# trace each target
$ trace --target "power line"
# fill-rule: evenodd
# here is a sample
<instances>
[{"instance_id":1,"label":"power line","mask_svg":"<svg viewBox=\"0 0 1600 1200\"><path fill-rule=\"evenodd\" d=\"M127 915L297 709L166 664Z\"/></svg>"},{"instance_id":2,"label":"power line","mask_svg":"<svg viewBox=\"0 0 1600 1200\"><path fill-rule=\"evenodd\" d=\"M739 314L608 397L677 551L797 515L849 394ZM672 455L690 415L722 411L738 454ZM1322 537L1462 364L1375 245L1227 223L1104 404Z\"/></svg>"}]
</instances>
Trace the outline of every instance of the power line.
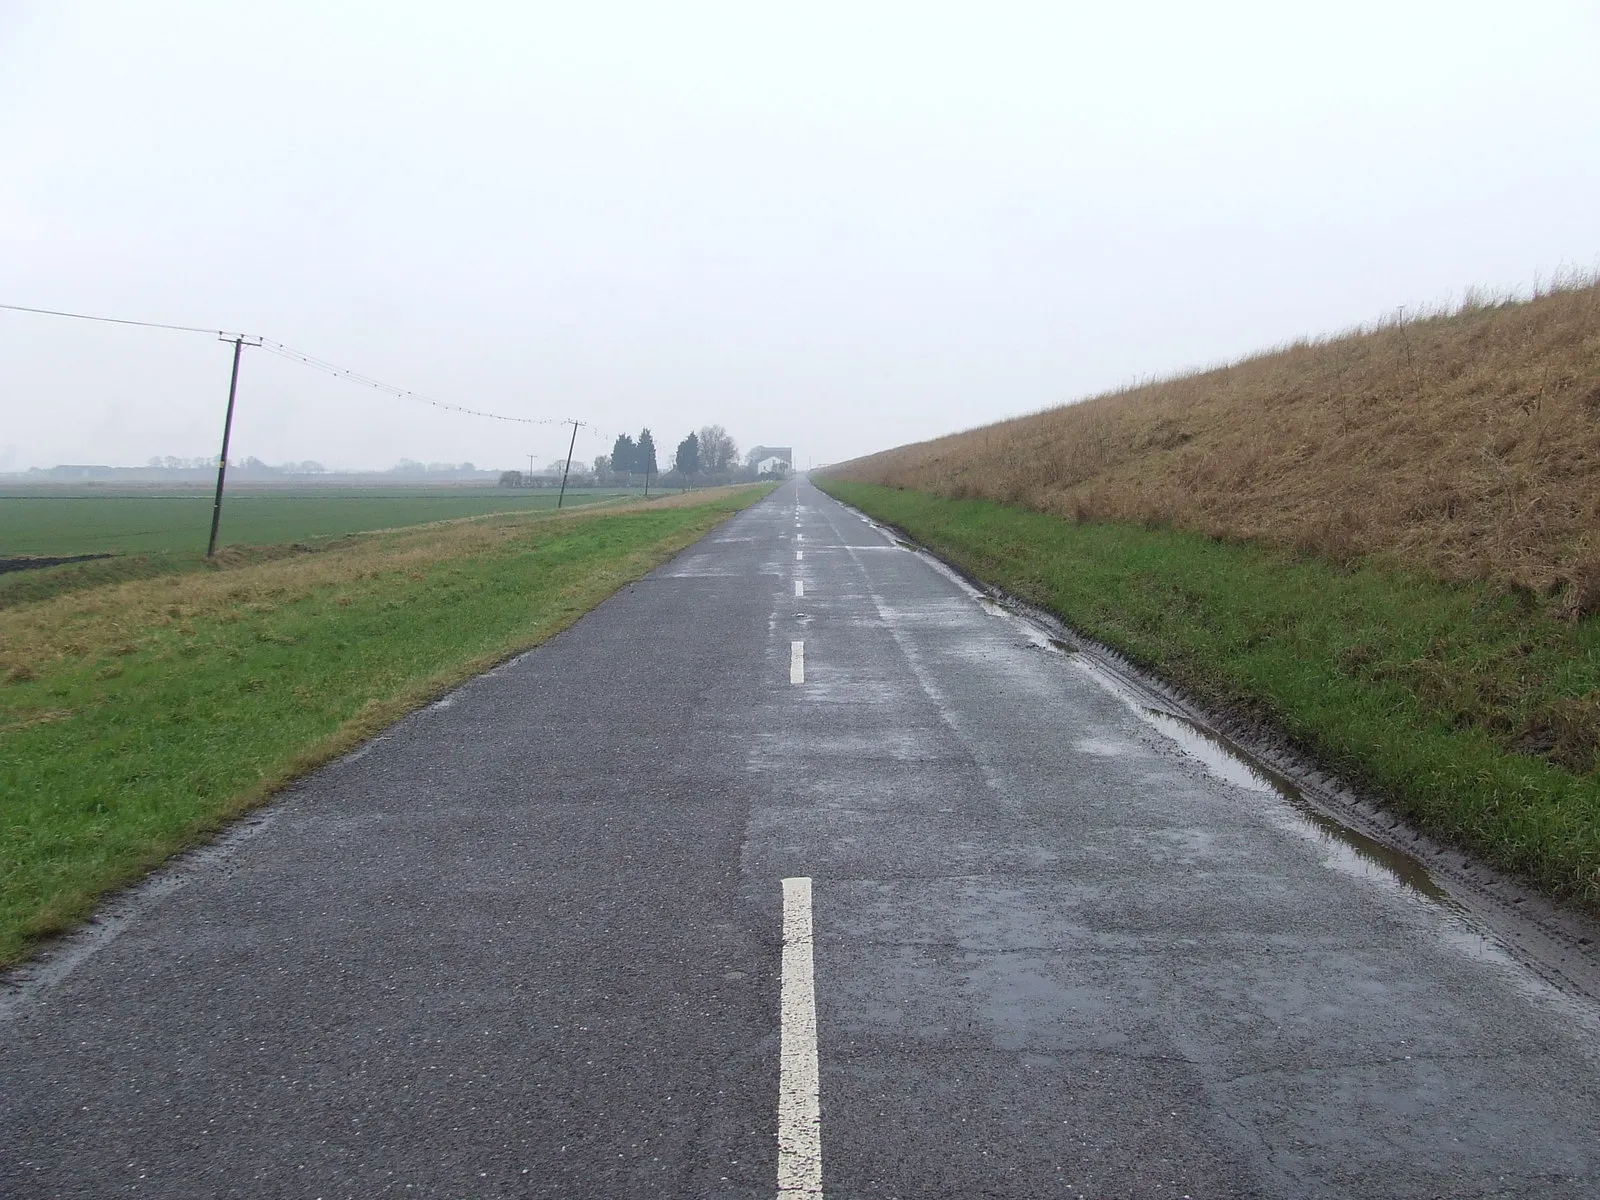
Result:
<instances>
[{"instance_id":1,"label":"power line","mask_svg":"<svg viewBox=\"0 0 1600 1200\"><path fill-rule=\"evenodd\" d=\"M209 559L215 555L221 517L230 440L239 380L242 351L246 344L262 348L275 355L399 398L413 400L443 410L505 422L548 426L572 424L573 428L558 506L563 498L578 430L586 425L580 421L513 417L440 401L413 391L392 385L276 341L253 335L229 334L223 331L198 327L111 317L1 303L0 310L146 328L215 335L221 340L233 342L232 366L207 554Z\"/></svg>"},{"instance_id":2,"label":"power line","mask_svg":"<svg viewBox=\"0 0 1600 1200\"><path fill-rule=\"evenodd\" d=\"M564 419L513 417L441 401L411 390L392 385L273 340L267 339L261 344L268 352L334 376L403 399L416 401L442 410L511 423L554 426L567 424Z\"/></svg>"},{"instance_id":3,"label":"power line","mask_svg":"<svg viewBox=\"0 0 1600 1200\"><path fill-rule=\"evenodd\" d=\"M567 424L566 419L514 417L445 402L387 383L270 339L246 338L275 355L398 398L416 401L442 410L510 423L530 425L558 426ZM0 309L98 322L194 333L214 334L227 340L233 339L221 330L95 315L1 303Z\"/></svg>"},{"instance_id":4,"label":"power line","mask_svg":"<svg viewBox=\"0 0 1600 1200\"><path fill-rule=\"evenodd\" d=\"M0 304L0 309L83 320L177 331L210 334L221 334L220 330L163 323L117 318L8 304Z\"/></svg>"}]
</instances>

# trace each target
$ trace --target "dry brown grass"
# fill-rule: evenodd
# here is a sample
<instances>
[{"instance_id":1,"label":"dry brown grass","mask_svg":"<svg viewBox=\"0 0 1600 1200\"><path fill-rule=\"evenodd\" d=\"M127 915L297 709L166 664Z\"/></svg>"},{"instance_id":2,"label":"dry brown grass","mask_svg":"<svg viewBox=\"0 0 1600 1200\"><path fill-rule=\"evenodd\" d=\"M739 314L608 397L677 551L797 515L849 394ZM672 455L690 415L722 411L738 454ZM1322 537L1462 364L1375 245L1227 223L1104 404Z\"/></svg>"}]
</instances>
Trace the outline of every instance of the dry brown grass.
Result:
<instances>
[{"instance_id":1,"label":"dry brown grass","mask_svg":"<svg viewBox=\"0 0 1600 1200\"><path fill-rule=\"evenodd\" d=\"M1448 580L1476 579L1552 597L1555 607L1573 616L1600 608L1600 286L1590 277L1521 302L1469 303L1456 310L1272 351L1235 364L1094 397L1086 401L856 460L828 472L840 478L916 489L952 497L981 497L1071 518L1169 525L1209 535L1296 547L1339 561L1371 555Z\"/></svg>"}]
</instances>

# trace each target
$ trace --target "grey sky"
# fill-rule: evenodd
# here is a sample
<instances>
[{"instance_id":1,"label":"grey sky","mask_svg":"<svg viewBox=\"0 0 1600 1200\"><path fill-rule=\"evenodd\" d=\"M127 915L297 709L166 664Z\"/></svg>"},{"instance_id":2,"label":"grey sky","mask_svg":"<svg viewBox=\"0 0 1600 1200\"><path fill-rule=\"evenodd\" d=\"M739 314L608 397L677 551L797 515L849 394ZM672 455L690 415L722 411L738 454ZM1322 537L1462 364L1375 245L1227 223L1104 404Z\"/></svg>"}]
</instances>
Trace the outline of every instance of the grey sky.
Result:
<instances>
[{"instance_id":1,"label":"grey sky","mask_svg":"<svg viewBox=\"0 0 1600 1200\"><path fill-rule=\"evenodd\" d=\"M667 451L689 428L718 421L742 443L793 444L802 463L838 459L985 421L1457 294L1467 284L1510 289L1600 254L1600 11L1591 2L1258 4L448 4L0 3L0 301L258 332L442 400L535 417L580 417L611 433L648 424ZM229 352L212 339L0 313L0 468L214 453ZM564 434L433 413L254 352L244 364L236 453L382 467L402 456L509 467L564 451Z\"/></svg>"}]
</instances>

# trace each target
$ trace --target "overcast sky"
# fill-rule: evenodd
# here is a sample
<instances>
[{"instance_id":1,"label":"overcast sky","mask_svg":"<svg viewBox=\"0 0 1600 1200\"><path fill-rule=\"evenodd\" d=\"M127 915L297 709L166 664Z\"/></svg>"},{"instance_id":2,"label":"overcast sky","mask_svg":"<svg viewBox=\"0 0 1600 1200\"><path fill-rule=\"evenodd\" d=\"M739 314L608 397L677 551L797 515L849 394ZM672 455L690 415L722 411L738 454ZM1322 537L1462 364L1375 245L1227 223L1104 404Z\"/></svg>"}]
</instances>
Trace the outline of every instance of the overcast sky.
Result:
<instances>
[{"instance_id":1,"label":"overcast sky","mask_svg":"<svg viewBox=\"0 0 1600 1200\"><path fill-rule=\"evenodd\" d=\"M578 441L585 458L609 448L609 435L649 424L664 451L700 424L723 423L740 443L793 444L802 467L935 435L1451 296L1470 284L1509 289L1600 258L1600 7L1587 0L1210 4L804 3L280 3L0 1L0 301L259 333L438 399L516 416L585 419L608 436ZM231 349L208 337L0 313L0 469L215 453ZM563 431L440 413L246 351L235 454L375 468L409 457L510 468L564 452Z\"/></svg>"}]
</instances>

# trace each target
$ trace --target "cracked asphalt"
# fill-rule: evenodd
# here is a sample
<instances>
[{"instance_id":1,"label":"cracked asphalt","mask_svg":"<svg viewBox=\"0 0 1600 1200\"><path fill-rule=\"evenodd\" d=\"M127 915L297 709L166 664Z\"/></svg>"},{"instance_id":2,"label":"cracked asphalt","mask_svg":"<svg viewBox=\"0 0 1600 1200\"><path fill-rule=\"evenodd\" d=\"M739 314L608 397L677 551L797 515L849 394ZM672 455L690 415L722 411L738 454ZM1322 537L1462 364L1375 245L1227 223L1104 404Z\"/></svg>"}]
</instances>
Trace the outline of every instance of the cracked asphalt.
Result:
<instances>
[{"instance_id":1,"label":"cracked asphalt","mask_svg":"<svg viewBox=\"0 0 1600 1200\"><path fill-rule=\"evenodd\" d=\"M128 900L124 915L13 982L0 1025L0 1194L8 1197L769 1196L775 1195L782 878L812 877L824 1194L833 1197L1592 1197L1600 1194L1600 1013L1523 968L1449 906L1342 843L1235 769L1194 754L1095 671L798 479L539 648L473 682L281 796L255 831ZM803 681L791 683L794 641L803 642Z\"/></svg>"}]
</instances>

